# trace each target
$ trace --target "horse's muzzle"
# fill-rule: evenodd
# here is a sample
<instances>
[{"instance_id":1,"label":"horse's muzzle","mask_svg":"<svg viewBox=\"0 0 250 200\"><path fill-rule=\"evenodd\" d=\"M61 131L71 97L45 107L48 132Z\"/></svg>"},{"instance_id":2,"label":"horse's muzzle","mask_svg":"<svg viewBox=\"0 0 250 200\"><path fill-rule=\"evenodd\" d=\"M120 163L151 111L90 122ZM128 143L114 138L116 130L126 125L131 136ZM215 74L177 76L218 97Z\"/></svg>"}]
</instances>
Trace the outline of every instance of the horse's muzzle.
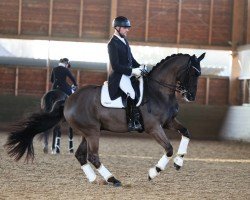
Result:
<instances>
[{"instance_id":1,"label":"horse's muzzle","mask_svg":"<svg viewBox=\"0 0 250 200\"><path fill-rule=\"evenodd\" d=\"M183 95L183 99L184 97L185 101L190 102L195 101L195 95L193 95L193 94L189 92L185 92Z\"/></svg>"}]
</instances>

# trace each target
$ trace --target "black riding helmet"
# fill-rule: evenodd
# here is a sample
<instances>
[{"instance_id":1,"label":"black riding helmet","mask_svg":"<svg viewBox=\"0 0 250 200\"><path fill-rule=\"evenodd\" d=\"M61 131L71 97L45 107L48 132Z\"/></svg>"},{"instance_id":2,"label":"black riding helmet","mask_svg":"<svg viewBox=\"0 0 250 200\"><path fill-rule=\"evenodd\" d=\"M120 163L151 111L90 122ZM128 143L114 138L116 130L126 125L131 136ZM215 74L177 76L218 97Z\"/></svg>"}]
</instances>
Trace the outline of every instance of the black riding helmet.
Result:
<instances>
[{"instance_id":1,"label":"black riding helmet","mask_svg":"<svg viewBox=\"0 0 250 200\"><path fill-rule=\"evenodd\" d=\"M116 17L113 21L112 25L114 28L118 26L119 27L131 27L131 23L130 22L126 17L122 16L117 16L119 17Z\"/></svg>"},{"instance_id":2,"label":"black riding helmet","mask_svg":"<svg viewBox=\"0 0 250 200\"><path fill-rule=\"evenodd\" d=\"M68 68L72 67L71 66L70 62L68 58L62 58L62 60L61 58L59 62L62 63L63 63L69 66L66 67Z\"/></svg>"}]
</instances>

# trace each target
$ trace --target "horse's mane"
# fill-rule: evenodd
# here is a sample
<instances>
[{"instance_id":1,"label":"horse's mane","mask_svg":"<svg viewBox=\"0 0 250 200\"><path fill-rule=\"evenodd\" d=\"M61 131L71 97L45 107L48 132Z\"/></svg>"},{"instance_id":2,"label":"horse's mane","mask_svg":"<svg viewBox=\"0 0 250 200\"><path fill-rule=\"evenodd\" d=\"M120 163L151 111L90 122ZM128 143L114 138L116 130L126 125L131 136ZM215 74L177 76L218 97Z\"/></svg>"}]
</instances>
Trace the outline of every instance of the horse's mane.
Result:
<instances>
[{"instance_id":1,"label":"horse's mane","mask_svg":"<svg viewBox=\"0 0 250 200\"><path fill-rule=\"evenodd\" d=\"M170 59L178 56L191 56L189 54L185 54L179 53L177 54L173 54L169 56L168 56L164 59L163 59L154 66L153 65L152 69L149 74L150 74L165 62Z\"/></svg>"}]
</instances>

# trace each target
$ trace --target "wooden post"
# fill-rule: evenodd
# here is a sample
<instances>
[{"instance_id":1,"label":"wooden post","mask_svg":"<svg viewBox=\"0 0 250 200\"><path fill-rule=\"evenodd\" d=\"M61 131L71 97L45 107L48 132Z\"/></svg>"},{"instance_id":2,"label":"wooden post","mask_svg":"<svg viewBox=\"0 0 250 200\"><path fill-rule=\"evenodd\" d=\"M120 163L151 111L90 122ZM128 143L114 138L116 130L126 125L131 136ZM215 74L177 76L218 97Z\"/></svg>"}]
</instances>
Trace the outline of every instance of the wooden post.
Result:
<instances>
[{"instance_id":1,"label":"wooden post","mask_svg":"<svg viewBox=\"0 0 250 200\"><path fill-rule=\"evenodd\" d=\"M110 26L109 24L110 28L109 31L109 35L112 36L114 32L114 30L112 26L113 19L117 16L117 0L111 0L111 6L110 21Z\"/></svg>"},{"instance_id":2,"label":"wooden post","mask_svg":"<svg viewBox=\"0 0 250 200\"><path fill-rule=\"evenodd\" d=\"M79 85L80 83L80 70L78 68L77 73L77 81L76 79L78 87L81 85Z\"/></svg>"},{"instance_id":3,"label":"wooden post","mask_svg":"<svg viewBox=\"0 0 250 200\"><path fill-rule=\"evenodd\" d=\"M19 80L19 69L20 68L16 67L15 74L15 96L18 96L18 92Z\"/></svg>"},{"instance_id":4,"label":"wooden post","mask_svg":"<svg viewBox=\"0 0 250 200\"><path fill-rule=\"evenodd\" d=\"M22 34L21 33L21 28L22 14L22 0L19 0L19 4L18 19L18 35Z\"/></svg>"},{"instance_id":5,"label":"wooden post","mask_svg":"<svg viewBox=\"0 0 250 200\"><path fill-rule=\"evenodd\" d=\"M208 44L211 45L212 43L212 36L213 22L213 14L214 0L211 0L210 5L210 12L209 27L209 31Z\"/></svg>"},{"instance_id":6,"label":"wooden post","mask_svg":"<svg viewBox=\"0 0 250 200\"><path fill-rule=\"evenodd\" d=\"M250 79L247 79L247 103L250 104Z\"/></svg>"},{"instance_id":7,"label":"wooden post","mask_svg":"<svg viewBox=\"0 0 250 200\"><path fill-rule=\"evenodd\" d=\"M83 0L81 0L80 4L80 8L79 23L79 38L83 37L82 36L82 30L83 16Z\"/></svg>"},{"instance_id":8,"label":"wooden post","mask_svg":"<svg viewBox=\"0 0 250 200\"><path fill-rule=\"evenodd\" d=\"M49 69L51 68L47 67L46 68L46 94L49 90L49 86L50 76L50 70Z\"/></svg>"},{"instance_id":9,"label":"wooden post","mask_svg":"<svg viewBox=\"0 0 250 200\"><path fill-rule=\"evenodd\" d=\"M244 0L236 0L238 1L234 1L233 8L233 14L232 33L232 68L230 77L229 102L230 105L238 105L240 104L239 99L239 82L238 77L239 79L241 69L240 68L238 60L239 60L237 49L239 44L242 42L242 38L243 36L242 31L244 27L242 22L244 19L244 13L243 11L245 8Z\"/></svg>"},{"instance_id":10,"label":"wooden post","mask_svg":"<svg viewBox=\"0 0 250 200\"><path fill-rule=\"evenodd\" d=\"M247 42L246 40L247 44L250 44L250 0L247 0L248 7L247 8L247 30L246 28L247 34L246 32L247 36Z\"/></svg>"},{"instance_id":11,"label":"wooden post","mask_svg":"<svg viewBox=\"0 0 250 200\"><path fill-rule=\"evenodd\" d=\"M205 101L205 105L209 105L209 97L210 83L210 78L208 77L206 77L206 88Z\"/></svg>"},{"instance_id":12,"label":"wooden post","mask_svg":"<svg viewBox=\"0 0 250 200\"><path fill-rule=\"evenodd\" d=\"M53 13L53 0L50 0L50 4L49 17L49 23L48 36L51 36L52 34L52 27Z\"/></svg>"},{"instance_id":13,"label":"wooden post","mask_svg":"<svg viewBox=\"0 0 250 200\"><path fill-rule=\"evenodd\" d=\"M148 40L148 34L149 20L149 8L150 0L147 0L146 3L146 14L145 29L145 42L149 41Z\"/></svg>"},{"instance_id":14,"label":"wooden post","mask_svg":"<svg viewBox=\"0 0 250 200\"><path fill-rule=\"evenodd\" d=\"M177 39L177 44L180 44L180 38L181 24L181 16L182 4L182 0L179 0L178 12L177 27L177 36L176 41Z\"/></svg>"}]
</instances>

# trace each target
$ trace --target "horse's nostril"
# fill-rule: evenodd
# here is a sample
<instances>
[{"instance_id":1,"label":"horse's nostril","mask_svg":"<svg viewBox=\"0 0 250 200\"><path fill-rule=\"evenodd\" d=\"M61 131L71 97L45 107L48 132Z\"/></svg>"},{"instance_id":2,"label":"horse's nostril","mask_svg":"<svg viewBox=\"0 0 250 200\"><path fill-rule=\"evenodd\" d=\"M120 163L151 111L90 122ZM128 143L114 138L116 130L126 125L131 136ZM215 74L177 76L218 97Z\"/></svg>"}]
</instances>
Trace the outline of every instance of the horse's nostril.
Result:
<instances>
[{"instance_id":1,"label":"horse's nostril","mask_svg":"<svg viewBox=\"0 0 250 200\"><path fill-rule=\"evenodd\" d=\"M188 93L187 97L189 101L194 101L195 100L195 96L189 93Z\"/></svg>"}]
</instances>

